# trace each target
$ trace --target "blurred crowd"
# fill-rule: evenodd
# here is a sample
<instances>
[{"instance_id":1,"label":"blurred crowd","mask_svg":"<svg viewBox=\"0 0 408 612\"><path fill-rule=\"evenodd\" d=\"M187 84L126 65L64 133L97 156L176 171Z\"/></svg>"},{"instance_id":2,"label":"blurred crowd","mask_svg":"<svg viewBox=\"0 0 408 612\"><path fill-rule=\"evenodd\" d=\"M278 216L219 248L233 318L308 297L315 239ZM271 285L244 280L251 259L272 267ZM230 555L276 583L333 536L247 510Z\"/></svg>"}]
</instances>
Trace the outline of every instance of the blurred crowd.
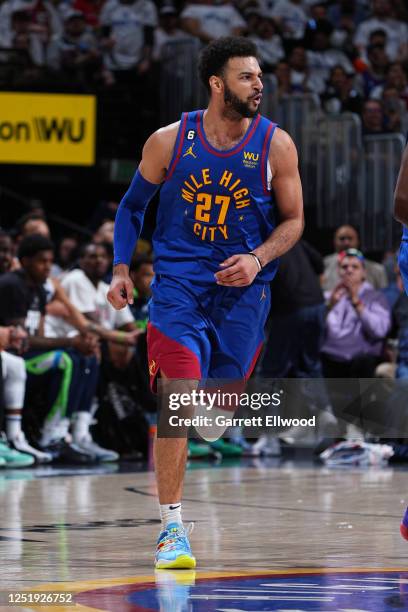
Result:
<instances>
[{"instance_id":1,"label":"blurred crowd","mask_svg":"<svg viewBox=\"0 0 408 612\"><path fill-rule=\"evenodd\" d=\"M132 304L120 311L115 311L106 299L112 264L113 220L118 203L101 203L87 229L90 239L71 233L63 234L54 245L45 212L36 202L36 208L19 219L14 227L0 231L0 335L1 383L0 465L24 466L37 462L95 463L147 456L149 432L156 421L156 397L150 392L146 345L146 329L153 268L150 240L139 240L131 266L131 275L135 288ZM396 253L385 253L382 262L373 261L361 253L357 228L345 224L334 231L333 252L324 257L304 239L282 257L277 275L272 283L272 307L267 328L267 340L255 374L262 379L351 380L373 378L408 379L408 298L404 292L396 261ZM261 437L254 445L243 438L240 430L231 430L229 442L223 439L207 445L193 440L189 443L190 458L279 453L276 439ZM325 426L335 426L338 418L329 386L314 393L314 402L319 401Z\"/></svg>"},{"instance_id":2,"label":"blurred crowd","mask_svg":"<svg viewBox=\"0 0 408 612\"><path fill-rule=\"evenodd\" d=\"M405 128L408 99L408 10L404 0L192 0L173 4L165 0L161 4L148 0L4 0L0 5L0 89L118 93L124 105L128 95L133 111L150 120L152 126L159 121L157 89L159 85L160 65L169 57L163 52L167 42L196 39L201 46L215 38L230 35L248 35L258 46L262 69L276 76L279 95L312 92L320 96L322 108L331 113L350 111L361 115L364 133L398 132Z\"/></svg>"},{"instance_id":3,"label":"blurred crowd","mask_svg":"<svg viewBox=\"0 0 408 612\"><path fill-rule=\"evenodd\" d=\"M404 0L223 0L155 3L151 0L5 0L0 3L0 90L87 92L100 94L107 104L99 106L99 122L105 130L104 113L111 107L112 148L122 141L135 152L144 140L141 132L153 130L159 122L158 93L161 66L168 60L167 43L193 40L198 47L219 36L246 35L257 44L263 71L275 75L279 97L299 93L317 93L323 109L330 113L352 112L360 115L364 134L399 132L408 127L408 11ZM0 464L26 465L36 462L64 461L82 463L117 460L121 456L146 455L149 430L157 408L148 384L146 349L147 306L153 272L150 242L140 241L131 267L135 290L133 305L116 313L106 301L112 258L113 221L117 204L111 201L98 209L87 230L90 240L71 232L54 241L42 206L0 233L0 338L3 406L0 415ZM383 262L371 261L360 249L358 231L349 225L335 230L333 253L325 257L304 240L283 257L272 289L274 298L268 328L268 338L257 372L262 378L408 378L408 300L403 291L394 253L385 253ZM246 442L237 431L231 437L232 444L220 441L211 446L190 442L191 457L248 452ZM323 407L332 423L337 419L329 396ZM263 441L254 452L267 451Z\"/></svg>"},{"instance_id":4,"label":"blurred crowd","mask_svg":"<svg viewBox=\"0 0 408 612\"><path fill-rule=\"evenodd\" d=\"M146 455L150 413L154 413L156 405L155 396L150 392L146 350L147 306L153 272L149 244L141 242L132 262L131 275L134 285L133 303L121 311L114 310L106 300L112 265L113 221L107 217L89 232L93 234L88 241L80 241L77 235L66 235L54 246L44 211L40 208L22 217L10 231L0 230L0 344L2 400L0 430L4 430L0 443L0 461L16 466L56 461L80 464L118 460L119 454L134 457ZM117 204L112 203L111 216ZM96 432L97 443L92 432Z\"/></svg>"}]
</instances>

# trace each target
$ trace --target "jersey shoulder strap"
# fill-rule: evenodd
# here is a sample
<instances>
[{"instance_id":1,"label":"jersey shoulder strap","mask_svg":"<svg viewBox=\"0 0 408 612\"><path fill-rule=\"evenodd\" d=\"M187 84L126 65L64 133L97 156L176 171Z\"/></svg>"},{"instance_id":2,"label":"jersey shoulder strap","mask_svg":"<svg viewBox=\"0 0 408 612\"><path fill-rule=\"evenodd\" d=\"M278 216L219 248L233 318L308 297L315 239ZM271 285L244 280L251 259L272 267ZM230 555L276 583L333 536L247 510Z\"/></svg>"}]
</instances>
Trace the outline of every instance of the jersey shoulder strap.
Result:
<instances>
[{"instance_id":1,"label":"jersey shoulder strap","mask_svg":"<svg viewBox=\"0 0 408 612\"><path fill-rule=\"evenodd\" d=\"M264 194L269 196L271 189L271 181L272 177L268 158L271 142L277 126L277 124L262 116L258 132L259 144L261 151L261 172Z\"/></svg>"},{"instance_id":2,"label":"jersey shoulder strap","mask_svg":"<svg viewBox=\"0 0 408 612\"><path fill-rule=\"evenodd\" d=\"M175 143L172 157L165 180L168 181L173 174L178 162L179 162L185 140L190 141L194 141L196 134L197 117L201 111L193 111L188 113L182 113L179 127Z\"/></svg>"}]
</instances>

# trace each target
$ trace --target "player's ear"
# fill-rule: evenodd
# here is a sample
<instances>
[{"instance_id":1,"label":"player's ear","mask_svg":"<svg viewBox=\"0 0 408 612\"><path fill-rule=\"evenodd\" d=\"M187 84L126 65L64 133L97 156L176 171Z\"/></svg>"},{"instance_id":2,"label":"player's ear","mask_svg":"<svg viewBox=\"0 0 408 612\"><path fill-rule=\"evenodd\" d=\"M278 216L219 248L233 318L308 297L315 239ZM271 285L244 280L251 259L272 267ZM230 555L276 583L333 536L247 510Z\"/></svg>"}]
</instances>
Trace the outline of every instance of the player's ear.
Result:
<instances>
[{"instance_id":1,"label":"player's ear","mask_svg":"<svg viewBox=\"0 0 408 612\"><path fill-rule=\"evenodd\" d=\"M223 85L222 80L219 76L214 75L210 77L209 81L211 89L211 90L215 90L218 94L222 92Z\"/></svg>"}]
</instances>

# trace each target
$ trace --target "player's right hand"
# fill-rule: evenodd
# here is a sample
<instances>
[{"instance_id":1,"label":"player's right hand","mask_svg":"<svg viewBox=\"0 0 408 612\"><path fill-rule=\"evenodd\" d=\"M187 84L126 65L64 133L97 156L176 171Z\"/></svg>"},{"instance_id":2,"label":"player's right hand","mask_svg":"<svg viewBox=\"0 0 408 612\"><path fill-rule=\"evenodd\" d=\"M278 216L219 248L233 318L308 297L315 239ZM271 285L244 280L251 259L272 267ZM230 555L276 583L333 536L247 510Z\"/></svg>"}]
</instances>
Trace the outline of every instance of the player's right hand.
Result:
<instances>
[{"instance_id":1,"label":"player's right hand","mask_svg":"<svg viewBox=\"0 0 408 612\"><path fill-rule=\"evenodd\" d=\"M110 286L107 296L108 300L115 309L119 310L123 308L128 304L133 304L133 294L134 286L132 281L128 275L122 274L114 274Z\"/></svg>"}]
</instances>

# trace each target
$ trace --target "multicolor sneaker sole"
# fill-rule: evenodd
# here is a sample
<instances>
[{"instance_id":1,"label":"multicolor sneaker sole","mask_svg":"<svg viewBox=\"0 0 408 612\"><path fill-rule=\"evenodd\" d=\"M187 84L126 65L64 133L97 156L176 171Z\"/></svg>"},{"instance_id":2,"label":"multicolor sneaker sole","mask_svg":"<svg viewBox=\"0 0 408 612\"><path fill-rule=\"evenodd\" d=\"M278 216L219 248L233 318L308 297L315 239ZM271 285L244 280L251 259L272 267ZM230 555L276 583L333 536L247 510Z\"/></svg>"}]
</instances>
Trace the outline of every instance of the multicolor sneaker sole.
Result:
<instances>
[{"instance_id":1,"label":"multicolor sneaker sole","mask_svg":"<svg viewBox=\"0 0 408 612\"><path fill-rule=\"evenodd\" d=\"M156 569L194 569L196 566L196 559L192 556L185 554L179 556L173 560L160 560L162 559L157 560L155 565Z\"/></svg>"}]
</instances>

